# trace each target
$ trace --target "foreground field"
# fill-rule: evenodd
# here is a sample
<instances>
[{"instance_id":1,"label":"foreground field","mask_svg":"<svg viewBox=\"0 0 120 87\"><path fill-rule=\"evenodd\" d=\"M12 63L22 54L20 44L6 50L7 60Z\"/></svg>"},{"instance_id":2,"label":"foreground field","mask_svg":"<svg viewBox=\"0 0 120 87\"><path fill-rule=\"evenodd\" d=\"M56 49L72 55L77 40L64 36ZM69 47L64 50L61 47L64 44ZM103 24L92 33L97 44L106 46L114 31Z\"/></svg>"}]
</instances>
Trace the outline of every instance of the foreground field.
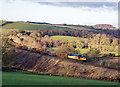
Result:
<instances>
[{"instance_id":1,"label":"foreground field","mask_svg":"<svg viewBox=\"0 0 120 87\"><path fill-rule=\"evenodd\" d=\"M117 83L115 82L107 82L94 80L84 79L71 78L67 77L51 76L47 75L49 76L45 75L40 75L26 74L24 74L29 72L23 71L19 71L17 72L3 72L3 85L117 85Z\"/></svg>"}]
</instances>

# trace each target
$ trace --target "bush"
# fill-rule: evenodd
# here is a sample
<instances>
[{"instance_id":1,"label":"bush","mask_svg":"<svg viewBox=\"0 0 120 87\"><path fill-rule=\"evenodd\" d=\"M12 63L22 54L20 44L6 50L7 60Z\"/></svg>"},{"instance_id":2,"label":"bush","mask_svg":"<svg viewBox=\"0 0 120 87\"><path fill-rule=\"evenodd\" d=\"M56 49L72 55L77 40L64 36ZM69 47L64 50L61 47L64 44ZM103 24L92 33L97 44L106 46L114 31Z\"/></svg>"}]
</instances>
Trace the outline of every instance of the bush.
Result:
<instances>
[{"instance_id":1,"label":"bush","mask_svg":"<svg viewBox=\"0 0 120 87\"><path fill-rule=\"evenodd\" d=\"M86 43L82 48L82 49L86 48L87 50L88 46Z\"/></svg>"},{"instance_id":2,"label":"bush","mask_svg":"<svg viewBox=\"0 0 120 87\"><path fill-rule=\"evenodd\" d=\"M26 31L22 30L18 31L23 34L25 34Z\"/></svg>"},{"instance_id":3,"label":"bush","mask_svg":"<svg viewBox=\"0 0 120 87\"><path fill-rule=\"evenodd\" d=\"M20 38L21 41L25 40L23 39L25 38Z\"/></svg>"},{"instance_id":4,"label":"bush","mask_svg":"<svg viewBox=\"0 0 120 87\"><path fill-rule=\"evenodd\" d=\"M108 54L103 54L102 57L115 57L115 54L113 53L106 53Z\"/></svg>"},{"instance_id":5,"label":"bush","mask_svg":"<svg viewBox=\"0 0 120 87\"><path fill-rule=\"evenodd\" d=\"M87 55L87 58L91 58L89 59L95 58L99 56L100 52L97 48L93 48L89 50L86 55Z\"/></svg>"},{"instance_id":6,"label":"bush","mask_svg":"<svg viewBox=\"0 0 120 87\"><path fill-rule=\"evenodd\" d=\"M72 54L76 53L77 53L77 52L74 47L66 44L64 45L63 45L57 48L59 49L55 50L62 53L74 53Z\"/></svg>"},{"instance_id":7,"label":"bush","mask_svg":"<svg viewBox=\"0 0 120 87\"><path fill-rule=\"evenodd\" d=\"M114 57L115 57L115 54L113 53L109 53L109 56Z\"/></svg>"},{"instance_id":8,"label":"bush","mask_svg":"<svg viewBox=\"0 0 120 87\"><path fill-rule=\"evenodd\" d=\"M11 44L11 41L8 39L10 38L4 37L2 39L2 65L4 66L11 67L14 63L15 52L14 48Z\"/></svg>"}]
</instances>

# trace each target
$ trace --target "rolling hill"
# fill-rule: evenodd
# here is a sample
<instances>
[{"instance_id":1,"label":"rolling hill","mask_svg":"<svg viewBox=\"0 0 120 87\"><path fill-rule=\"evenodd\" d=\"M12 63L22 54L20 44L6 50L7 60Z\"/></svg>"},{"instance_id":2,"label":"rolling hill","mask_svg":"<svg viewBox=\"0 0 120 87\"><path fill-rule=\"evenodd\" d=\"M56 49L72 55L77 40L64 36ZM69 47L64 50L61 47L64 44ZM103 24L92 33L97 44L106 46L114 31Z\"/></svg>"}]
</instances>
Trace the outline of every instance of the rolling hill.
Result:
<instances>
[{"instance_id":1,"label":"rolling hill","mask_svg":"<svg viewBox=\"0 0 120 87\"><path fill-rule=\"evenodd\" d=\"M2 28L5 29L20 29L25 30L23 29L30 30L36 30L40 29L45 30L43 29L52 30L66 29L79 30L89 30L98 31L102 29L96 29L92 27L86 26L71 25L67 25L67 26L63 24L51 24L47 23L33 22L20 22L6 21L2 21L2 26L3 24Z\"/></svg>"},{"instance_id":2,"label":"rolling hill","mask_svg":"<svg viewBox=\"0 0 120 87\"><path fill-rule=\"evenodd\" d=\"M104 26L102 27L101 28L87 25L75 25L59 24L54 24L38 22L32 22L16 21L17 22L13 21L2 21L2 29L7 31L8 30L14 29L19 30L33 30L31 31L36 30L60 30L64 32L68 31L72 32L70 31L79 32L83 33L80 35L84 34L87 35L87 34L91 35L92 34L102 33L103 35L103 33L109 35L109 36L118 37L118 30L115 30L118 28L112 29L113 27L112 25L103 24L105 25L99 24L99 26ZM112 26L112 28L110 27ZM75 34L74 36L76 36ZM105 28L106 27L108 28Z\"/></svg>"},{"instance_id":3,"label":"rolling hill","mask_svg":"<svg viewBox=\"0 0 120 87\"><path fill-rule=\"evenodd\" d=\"M17 29L28 30L32 30L45 29L49 30L53 29L54 30L63 29L67 29L69 28L65 28L52 26L40 24L36 24L24 23L20 22L16 22L14 23L13 23L6 25L1 28L6 29Z\"/></svg>"}]
</instances>

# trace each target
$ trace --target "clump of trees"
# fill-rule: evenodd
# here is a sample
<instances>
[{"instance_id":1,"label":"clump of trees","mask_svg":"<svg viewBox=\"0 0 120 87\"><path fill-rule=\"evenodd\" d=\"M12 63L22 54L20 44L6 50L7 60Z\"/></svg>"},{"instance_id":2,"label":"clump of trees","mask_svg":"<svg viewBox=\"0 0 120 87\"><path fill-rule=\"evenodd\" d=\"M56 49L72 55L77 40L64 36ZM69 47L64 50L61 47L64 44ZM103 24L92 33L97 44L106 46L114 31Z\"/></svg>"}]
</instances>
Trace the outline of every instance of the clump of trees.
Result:
<instances>
[{"instance_id":1,"label":"clump of trees","mask_svg":"<svg viewBox=\"0 0 120 87\"><path fill-rule=\"evenodd\" d=\"M91 59L90 60L94 59L100 55L100 50L99 50L96 48L92 48L87 52L86 56L87 54L87 58Z\"/></svg>"},{"instance_id":2,"label":"clump of trees","mask_svg":"<svg viewBox=\"0 0 120 87\"><path fill-rule=\"evenodd\" d=\"M109 37L105 34L97 34L92 36L94 37L90 39L88 45L89 48L96 48L103 51L116 52L118 52L118 48L119 40L116 38L110 37L109 35Z\"/></svg>"},{"instance_id":3,"label":"clump of trees","mask_svg":"<svg viewBox=\"0 0 120 87\"><path fill-rule=\"evenodd\" d=\"M2 66L5 67L11 67L14 63L15 52L14 48L11 44L11 42L8 37L3 37L2 40Z\"/></svg>"},{"instance_id":4,"label":"clump of trees","mask_svg":"<svg viewBox=\"0 0 120 87\"><path fill-rule=\"evenodd\" d=\"M57 48L56 51L63 53L73 53L73 54L77 53L77 52L73 46L65 44L66 45L63 45Z\"/></svg>"}]
</instances>

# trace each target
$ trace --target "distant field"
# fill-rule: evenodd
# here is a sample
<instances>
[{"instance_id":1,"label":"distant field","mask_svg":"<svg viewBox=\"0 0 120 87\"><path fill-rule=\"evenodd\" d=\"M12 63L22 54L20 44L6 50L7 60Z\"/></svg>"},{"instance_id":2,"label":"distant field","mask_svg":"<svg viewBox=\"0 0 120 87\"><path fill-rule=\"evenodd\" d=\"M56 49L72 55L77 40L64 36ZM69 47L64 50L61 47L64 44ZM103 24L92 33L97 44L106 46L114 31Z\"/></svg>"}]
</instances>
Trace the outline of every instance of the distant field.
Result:
<instances>
[{"instance_id":1,"label":"distant field","mask_svg":"<svg viewBox=\"0 0 120 87\"><path fill-rule=\"evenodd\" d=\"M4 82L1 84L6 85L117 85L117 83L115 82L107 82L94 80L86 79L82 79L74 78L66 77L54 76L42 75L26 74L24 74L29 72L25 71L19 71L17 72L3 72L2 82Z\"/></svg>"},{"instance_id":2,"label":"distant field","mask_svg":"<svg viewBox=\"0 0 120 87\"><path fill-rule=\"evenodd\" d=\"M33 24L34 23L14 22L15 23L7 24L3 26L3 29L26 29L26 30L38 30L38 29L47 29L47 30L52 29L52 30L59 30L59 29L70 29L70 30L94 30L95 31L100 29L93 29L93 28L88 28L88 27L81 27L81 26L54 26L54 25L51 26L51 25L43 25L43 24ZM0 25L1 25L1 22L3 24L3 23L6 23L7 21L0 21ZM8 22L9 22L9 21Z\"/></svg>"},{"instance_id":3,"label":"distant field","mask_svg":"<svg viewBox=\"0 0 120 87\"><path fill-rule=\"evenodd\" d=\"M25 30L23 29L30 30L36 30L41 29L52 30L50 29L55 30L63 29L67 29L69 28L58 27L46 25L36 24L22 23L11 23L13 24L8 24L2 27L4 29L21 29Z\"/></svg>"},{"instance_id":4,"label":"distant field","mask_svg":"<svg viewBox=\"0 0 120 87\"><path fill-rule=\"evenodd\" d=\"M101 54L107 54L108 53L115 54L115 56L118 56L120 54L117 52L111 52L105 51L101 51Z\"/></svg>"},{"instance_id":5,"label":"distant field","mask_svg":"<svg viewBox=\"0 0 120 87\"><path fill-rule=\"evenodd\" d=\"M81 41L87 41L88 39L87 38L83 38L70 36L52 36L50 37L54 40L58 40L64 42L68 42Z\"/></svg>"},{"instance_id":6,"label":"distant field","mask_svg":"<svg viewBox=\"0 0 120 87\"><path fill-rule=\"evenodd\" d=\"M109 54L107 53L115 54L115 56L116 56L120 55L116 52L110 52L100 51L100 54ZM89 50L90 49L77 49L75 50L79 50L81 54L87 53Z\"/></svg>"},{"instance_id":7,"label":"distant field","mask_svg":"<svg viewBox=\"0 0 120 87\"><path fill-rule=\"evenodd\" d=\"M89 50L90 49L79 49L81 54L87 53Z\"/></svg>"},{"instance_id":8,"label":"distant field","mask_svg":"<svg viewBox=\"0 0 120 87\"><path fill-rule=\"evenodd\" d=\"M0 21L0 25L1 25L7 22L8 21Z\"/></svg>"},{"instance_id":9,"label":"distant field","mask_svg":"<svg viewBox=\"0 0 120 87\"><path fill-rule=\"evenodd\" d=\"M9 32L18 32L20 30L18 29L2 29L2 35L10 35L11 33Z\"/></svg>"},{"instance_id":10,"label":"distant field","mask_svg":"<svg viewBox=\"0 0 120 87\"><path fill-rule=\"evenodd\" d=\"M81 52L79 53L82 54L89 52L88 51L90 50L88 49L75 49ZM54 47L52 48L48 48L48 50L52 51L56 51L54 50L59 49Z\"/></svg>"},{"instance_id":11,"label":"distant field","mask_svg":"<svg viewBox=\"0 0 120 87\"><path fill-rule=\"evenodd\" d=\"M102 29L98 29L87 27L84 26L84 27L74 25L70 26L68 24L69 27L73 27L78 29L81 30L93 30L97 31L95 30L99 31Z\"/></svg>"}]
</instances>

